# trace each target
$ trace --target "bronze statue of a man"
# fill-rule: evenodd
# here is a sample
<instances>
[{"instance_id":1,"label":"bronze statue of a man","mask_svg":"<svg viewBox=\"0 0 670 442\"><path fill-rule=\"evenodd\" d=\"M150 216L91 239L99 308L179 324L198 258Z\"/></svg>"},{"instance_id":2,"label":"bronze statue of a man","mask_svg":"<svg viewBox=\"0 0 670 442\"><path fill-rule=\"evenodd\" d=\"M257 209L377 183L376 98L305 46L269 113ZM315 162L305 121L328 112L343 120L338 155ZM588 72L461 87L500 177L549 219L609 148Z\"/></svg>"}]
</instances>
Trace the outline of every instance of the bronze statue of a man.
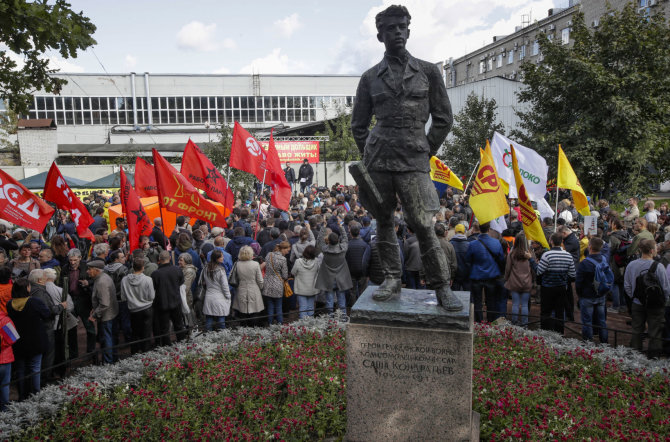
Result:
<instances>
[{"instance_id":1,"label":"bronze statue of a man","mask_svg":"<svg viewBox=\"0 0 670 442\"><path fill-rule=\"evenodd\" d=\"M438 302L447 310L460 311L463 305L450 289L450 275L446 257L433 230L432 217L439 208L439 201L429 174L430 169L429 160L438 150L452 126L453 118L450 104L440 71L435 64L414 58L404 47L409 36L410 15L405 7L393 5L376 15L377 39L385 45L386 52L381 62L364 73L357 89L351 124L354 138L363 156L364 175L368 180L359 179L361 174L355 174L364 204L377 220L377 242L386 278L372 297L379 301L388 300L399 294L401 287L401 264L397 239L394 228L394 213L397 203L396 194L402 204L405 221L417 236L420 246L422 261L429 286L436 291ZM373 129L369 130L373 113L378 121ZM432 123L427 135L425 127L430 115Z\"/></svg>"}]
</instances>

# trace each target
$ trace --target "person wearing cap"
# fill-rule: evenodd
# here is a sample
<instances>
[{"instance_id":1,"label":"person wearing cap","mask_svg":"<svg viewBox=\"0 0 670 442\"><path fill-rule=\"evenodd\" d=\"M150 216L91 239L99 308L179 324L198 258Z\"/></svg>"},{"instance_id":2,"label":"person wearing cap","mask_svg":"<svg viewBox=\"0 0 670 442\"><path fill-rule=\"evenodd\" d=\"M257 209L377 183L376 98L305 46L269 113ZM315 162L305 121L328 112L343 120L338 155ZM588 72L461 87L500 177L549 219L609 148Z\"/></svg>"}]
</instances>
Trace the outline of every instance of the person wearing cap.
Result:
<instances>
[{"instance_id":1,"label":"person wearing cap","mask_svg":"<svg viewBox=\"0 0 670 442\"><path fill-rule=\"evenodd\" d=\"M469 246L469 242L465 234L465 226L459 223L454 228L454 234L450 241L454 249L457 263L457 268L452 285L452 290L457 290L470 291L469 265L466 258Z\"/></svg>"},{"instance_id":2,"label":"person wearing cap","mask_svg":"<svg viewBox=\"0 0 670 442\"><path fill-rule=\"evenodd\" d=\"M300 180L300 193L305 193L305 189L311 187L314 173L312 166L309 164L308 159L304 159L302 164L299 170L298 177L299 182Z\"/></svg>"},{"instance_id":3,"label":"person wearing cap","mask_svg":"<svg viewBox=\"0 0 670 442\"><path fill-rule=\"evenodd\" d=\"M88 320L97 324L99 338L103 352L103 362L107 364L113 363L117 358L116 349L111 349L115 344L113 330L113 323L118 313L118 304L116 294L116 288L114 282L110 276L104 272L105 262L101 260L96 259L87 262L87 272L89 277L93 280L92 298L92 309Z\"/></svg>"}]
</instances>

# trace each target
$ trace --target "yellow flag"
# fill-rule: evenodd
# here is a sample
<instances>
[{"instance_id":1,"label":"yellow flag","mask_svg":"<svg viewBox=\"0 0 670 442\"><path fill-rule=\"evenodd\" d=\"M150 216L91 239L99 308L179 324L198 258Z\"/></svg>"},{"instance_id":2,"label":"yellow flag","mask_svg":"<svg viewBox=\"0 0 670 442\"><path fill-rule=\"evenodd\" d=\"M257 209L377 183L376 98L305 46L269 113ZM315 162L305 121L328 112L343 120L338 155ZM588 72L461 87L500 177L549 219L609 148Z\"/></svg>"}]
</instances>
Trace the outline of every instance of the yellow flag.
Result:
<instances>
[{"instance_id":1,"label":"yellow flag","mask_svg":"<svg viewBox=\"0 0 670 442\"><path fill-rule=\"evenodd\" d=\"M510 145L512 157L513 169L517 190L518 200L521 211L521 220L523 224L523 228L527 239L536 241L543 245L544 248L550 249L539 220L532 206L531 201L527 194L523 180L520 173L514 148Z\"/></svg>"},{"instance_id":2,"label":"yellow flag","mask_svg":"<svg viewBox=\"0 0 670 442\"><path fill-rule=\"evenodd\" d=\"M431 180L435 183L436 187L441 184L450 186L463 191L463 185L459 178L452 172L450 168L441 161L435 156L430 157L430 168L431 166L430 174Z\"/></svg>"},{"instance_id":3,"label":"yellow flag","mask_svg":"<svg viewBox=\"0 0 670 442\"><path fill-rule=\"evenodd\" d=\"M572 190L572 194L576 209L581 214L585 216L590 216L590 211L587 199L584 191L574 171L560 145L559 144L558 161L558 169L557 186L560 188L568 189Z\"/></svg>"},{"instance_id":4,"label":"yellow flag","mask_svg":"<svg viewBox=\"0 0 670 442\"><path fill-rule=\"evenodd\" d=\"M483 150L480 149L481 161L475 177L473 181L473 185L469 201L472 209L480 224L482 224L509 213L509 208L506 198L496 171L493 158Z\"/></svg>"}]
</instances>

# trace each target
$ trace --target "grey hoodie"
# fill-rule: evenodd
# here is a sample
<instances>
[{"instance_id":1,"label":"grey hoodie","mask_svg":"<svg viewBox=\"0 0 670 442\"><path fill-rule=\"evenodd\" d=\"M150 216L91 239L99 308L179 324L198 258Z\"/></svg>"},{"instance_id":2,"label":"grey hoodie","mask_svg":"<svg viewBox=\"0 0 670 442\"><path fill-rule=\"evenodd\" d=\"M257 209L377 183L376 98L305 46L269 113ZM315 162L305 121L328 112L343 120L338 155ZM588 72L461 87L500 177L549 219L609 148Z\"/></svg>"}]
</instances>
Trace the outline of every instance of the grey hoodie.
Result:
<instances>
[{"instance_id":1,"label":"grey hoodie","mask_svg":"<svg viewBox=\"0 0 670 442\"><path fill-rule=\"evenodd\" d=\"M127 303L130 313L142 311L152 306L155 296L155 292L152 279L144 274L138 274L132 273L124 277L121 283L121 299L128 302Z\"/></svg>"},{"instance_id":2,"label":"grey hoodie","mask_svg":"<svg viewBox=\"0 0 670 442\"><path fill-rule=\"evenodd\" d=\"M318 272L321 259L321 255L319 258L310 260L303 258L297 259L291 271L295 278L294 281L294 291L297 295L306 296L312 296L318 294L319 290L314 288L316 276Z\"/></svg>"}]
</instances>

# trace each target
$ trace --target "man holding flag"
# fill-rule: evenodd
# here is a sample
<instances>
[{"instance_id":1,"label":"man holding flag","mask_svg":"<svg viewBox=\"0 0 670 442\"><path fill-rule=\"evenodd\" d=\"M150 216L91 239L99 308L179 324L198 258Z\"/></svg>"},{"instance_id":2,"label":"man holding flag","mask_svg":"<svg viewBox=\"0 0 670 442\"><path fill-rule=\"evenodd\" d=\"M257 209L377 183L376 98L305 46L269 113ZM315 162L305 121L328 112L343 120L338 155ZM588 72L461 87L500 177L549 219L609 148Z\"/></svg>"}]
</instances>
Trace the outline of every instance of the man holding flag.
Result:
<instances>
[{"instance_id":1,"label":"man holding flag","mask_svg":"<svg viewBox=\"0 0 670 442\"><path fill-rule=\"evenodd\" d=\"M498 310L503 294L503 284L500 278L503 274L504 266L504 253L500 242L488 235L491 221L506 214L509 209L503 188L499 179L493 159L488 152L490 148L486 150L480 150L481 161L473 183L470 199L470 205L479 223L480 233L477 240L470 242L465 260L470 265L471 295L471 301L474 305L475 321L479 322L483 321L483 298L485 298L487 311L487 319L490 323L500 316Z\"/></svg>"}]
</instances>

